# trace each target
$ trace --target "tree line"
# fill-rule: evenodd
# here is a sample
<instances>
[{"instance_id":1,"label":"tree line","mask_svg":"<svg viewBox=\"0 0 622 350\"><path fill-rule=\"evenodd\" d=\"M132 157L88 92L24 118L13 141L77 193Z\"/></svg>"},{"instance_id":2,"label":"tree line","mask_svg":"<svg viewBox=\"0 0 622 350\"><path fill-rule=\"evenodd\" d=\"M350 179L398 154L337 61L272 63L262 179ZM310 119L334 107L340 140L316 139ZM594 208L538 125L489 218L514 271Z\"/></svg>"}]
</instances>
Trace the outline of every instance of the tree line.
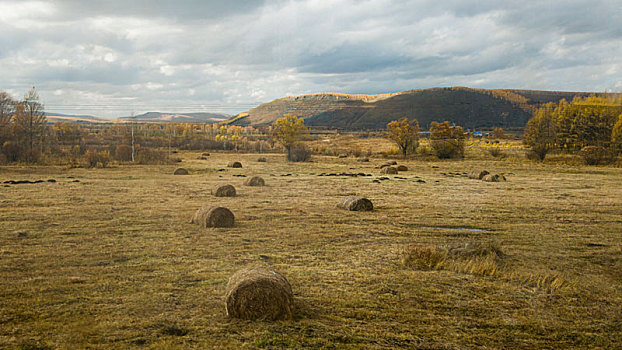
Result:
<instances>
[{"instance_id":1,"label":"tree line","mask_svg":"<svg viewBox=\"0 0 622 350\"><path fill-rule=\"evenodd\" d=\"M588 163L595 163L613 158L622 151L622 95L616 96L591 96L583 98L577 97L570 102L563 100L557 104L549 103L536 110L534 117L529 120L526 126L523 139L525 144L530 147L535 157L542 161L550 151L557 151L582 154ZM590 159L595 157L600 159Z\"/></svg>"},{"instance_id":2,"label":"tree line","mask_svg":"<svg viewBox=\"0 0 622 350\"><path fill-rule=\"evenodd\" d=\"M16 100L5 92L0 92L0 145L2 149L2 156L9 161L15 161L19 160L28 161L36 161L42 150L43 144L42 140L46 136L48 127L43 105L39 101L39 96L34 87L27 92L22 100Z\"/></svg>"}]
</instances>

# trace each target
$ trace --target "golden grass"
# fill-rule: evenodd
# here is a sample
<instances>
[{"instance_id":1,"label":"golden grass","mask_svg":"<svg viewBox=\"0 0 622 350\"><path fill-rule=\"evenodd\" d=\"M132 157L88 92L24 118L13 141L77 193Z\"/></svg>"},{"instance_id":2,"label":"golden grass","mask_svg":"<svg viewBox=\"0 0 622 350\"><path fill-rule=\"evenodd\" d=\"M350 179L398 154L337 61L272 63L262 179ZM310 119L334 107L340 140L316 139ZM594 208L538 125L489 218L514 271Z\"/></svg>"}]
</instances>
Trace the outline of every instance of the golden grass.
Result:
<instances>
[{"instance_id":1,"label":"golden grass","mask_svg":"<svg viewBox=\"0 0 622 350\"><path fill-rule=\"evenodd\" d=\"M622 178L620 169L529 162L518 158L494 159L489 155L465 160L396 159L410 171L377 183L371 182L380 176L377 166L387 160L373 158L366 164L351 158L315 156L312 163L286 163L283 155L266 155L267 163L256 162L257 154L212 153L208 161L196 160L201 152L180 152L183 167L191 171L189 176L173 176L174 166L119 166L103 169L20 166L0 167L0 181L56 178L56 183L23 184L0 188L0 348L175 348L425 348L448 349L479 348L618 348L622 346L622 228L620 219ZM288 278L296 298L294 320L271 322L234 321L226 318L223 300L228 277L245 265L258 262L268 263ZM234 228L203 228L189 223L194 211L207 204L228 206L237 217ZM404 266L404 252L415 245L448 251L441 268L415 269ZM451 249L466 242L492 243L502 248L502 254L451 255ZM365 196L374 202L374 212L353 212L334 209L337 202L349 196ZM506 174L508 182L488 183L445 174L480 169ZM211 187L228 182L240 188L236 198L210 196ZM234 175L260 176L267 180L264 187L240 186L245 179ZM366 172L373 177L319 177L322 172ZM243 169L225 168L232 158L245 164ZM359 140L362 149L373 146Z\"/></svg>"}]
</instances>

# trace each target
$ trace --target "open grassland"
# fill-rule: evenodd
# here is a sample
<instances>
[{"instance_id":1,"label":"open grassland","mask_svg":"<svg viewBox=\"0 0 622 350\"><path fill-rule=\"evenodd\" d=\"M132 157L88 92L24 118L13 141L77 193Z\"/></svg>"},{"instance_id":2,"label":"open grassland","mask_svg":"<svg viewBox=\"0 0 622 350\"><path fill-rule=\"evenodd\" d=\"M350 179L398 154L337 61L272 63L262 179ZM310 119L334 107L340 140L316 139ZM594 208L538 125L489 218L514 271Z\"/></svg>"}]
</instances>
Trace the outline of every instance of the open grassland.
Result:
<instances>
[{"instance_id":1,"label":"open grassland","mask_svg":"<svg viewBox=\"0 0 622 350\"><path fill-rule=\"evenodd\" d=\"M284 347L461 349L466 348L622 348L622 170L616 168L539 164L513 158L452 161L398 160L410 169L378 183L380 158L364 164L353 158L315 156L312 163L286 163L283 155L266 155L267 163L256 162L258 154L213 154L206 160L198 160L200 153L179 153L191 175L172 176L175 166L123 166L101 169L19 166L0 167L0 180L57 180L53 182L0 186L0 348L280 348ZM296 299L295 319L290 321L254 322L227 319L223 302L227 279L237 270L251 263L267 263L290 279ZM229 229L205 229L189 223L194 211L206 204L225 205L236 214L236 227ZM374 201L374 212L350 212L336 209L337 202L350 195L364 196ZM508 182L488 183L453 174L483 168L506 175ZM229 183L237 187L237 198L215 198L209 193L216 185ZM241 186L245 179L234 175L263 176L266 187ZM362 173L374 176L317 176L322 173ZM230 160L242 161L242 169L225 168Z\"/></svg>"}]
</instances>

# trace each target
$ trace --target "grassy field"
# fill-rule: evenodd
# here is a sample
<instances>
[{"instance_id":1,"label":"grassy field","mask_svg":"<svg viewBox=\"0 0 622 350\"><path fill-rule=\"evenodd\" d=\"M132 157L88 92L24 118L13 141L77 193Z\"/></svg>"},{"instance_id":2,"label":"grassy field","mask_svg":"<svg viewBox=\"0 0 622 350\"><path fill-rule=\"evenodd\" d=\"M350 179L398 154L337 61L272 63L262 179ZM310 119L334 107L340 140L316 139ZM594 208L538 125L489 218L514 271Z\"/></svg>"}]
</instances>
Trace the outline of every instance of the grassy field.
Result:
<instances>
[{"instance_id":1,"label":"grassy field","mask_svg":"<svg viewBox=\"0 0 622 350\"><path fill-rule=\"evenodd\" d=\"M213 153L208 160L198 160L200 153L179 153L191 175L172 176L175 166L121 166L99 169L23 166L0 167L0 181L53 179L57 182L0 186L0 348L44 349L113 348L372 348L481 349L622 348L622 169L541 164L513 158L448 161L396 159L410 170L375 184L383 158L362 163L353 158L315 156L312 163L286 163L283 155L267 155L267 163L256 162L257 154ZM251 322L227 319L223 302L227 279L237 270L252 263L268 263L290 280L296 299L296 313L293 321ZM203 229L189 222L194 212L205 203L226 206L236 214L236 227L229 229ZM349 195L366 196L374 202L374 212L349 212L336 209L337 202ZM507 175L508 182L490 184L454 174L482 168ZM209 191L218 184L234 184L239 194L234 198L215 198ZM260 175L266 180L266 187L242 187L244 178L235 175ZM322 173L370 173L373 176L317 176ZM225 168L230 160L242 161L243 169ZM477 247L473 254L462 254L456 247Z\"/></svg>"}]
</instances>

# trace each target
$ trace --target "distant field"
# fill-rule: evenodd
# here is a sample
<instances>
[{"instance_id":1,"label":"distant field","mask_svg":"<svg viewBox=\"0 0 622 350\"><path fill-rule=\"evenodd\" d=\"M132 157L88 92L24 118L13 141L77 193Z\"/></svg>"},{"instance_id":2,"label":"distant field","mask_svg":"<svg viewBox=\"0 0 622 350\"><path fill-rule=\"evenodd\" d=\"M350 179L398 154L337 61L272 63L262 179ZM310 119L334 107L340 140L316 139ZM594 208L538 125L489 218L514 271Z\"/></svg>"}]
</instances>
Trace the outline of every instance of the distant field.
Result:
<instances>
[{"instance_id":1,"label":"distant field","mask_svg":"<svg viewBox=\"0 0 622 350\"><path fill-rule=\"evenodd\" d=\"M46 349L113 348L415 348L438 349L490 348L539 349L566 348L622 348L622 170L618 168L539 164L512 155L500 160L485 155L453 161L395 159L410 169L378 183L380 158L365 164L353 158L314 156L312 163L286 163L283 155L268 154L266 163L256 162L257 154L212 153L208 160L198 160L199 152L181 152L182 166L191 171L189 176L172 176L175 166L118 166L102 169L20 166L0 166L0 181L53 179L57 182L0 186L0 348ZM297 305L293 321L253 322L226 319L223 298L228 277L245 265L263 262L271 265L291 281ZM468 244L496 246L502 254L450 259L428 271L403 264L406 253L422 248L439 251ZM229 229L203 229L189 222L195 210L208 203L226 206L236 214L236 227ZM374 212L349 212L336 209L337 202L349 195L362 195L374 201ZM488 183L456 175L474 169L484 169L506 175L508 182ZM216 198L209 194L213 186L233 183L239 194L234 198ZM233 175L262 175L267 187L242 187L244 179ZM344 172L373 174L359 177L317 175ZM225 168L230 160L242 161L242 169Z\"/></svg>"}]
</instances>

